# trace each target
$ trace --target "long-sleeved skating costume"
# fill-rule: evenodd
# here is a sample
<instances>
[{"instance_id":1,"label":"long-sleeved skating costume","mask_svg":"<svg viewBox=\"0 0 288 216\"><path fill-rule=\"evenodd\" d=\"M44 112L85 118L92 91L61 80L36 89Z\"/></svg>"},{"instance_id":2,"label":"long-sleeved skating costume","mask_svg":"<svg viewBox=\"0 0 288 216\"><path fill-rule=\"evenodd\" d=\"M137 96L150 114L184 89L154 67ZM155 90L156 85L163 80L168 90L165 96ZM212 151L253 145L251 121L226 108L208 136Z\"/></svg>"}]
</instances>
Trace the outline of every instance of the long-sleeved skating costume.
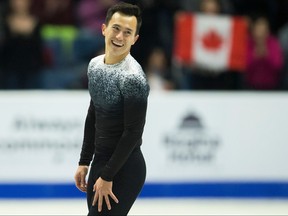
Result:
<instances>
[{"instance_id":1,"label":"long-sleeved skating costume","mask_svg":"<svg viewBox=\"0 0 288 216\"><path fill-rule=\"evenodd\" d=\"M149 92L149 88L146 77L141 67L129 53L121 62L111 65L104 64L104 55L98 56L92 59L88 67L89 92L91 97L90 105L85 123L84 138L79 165L89 165L93 158L88 184L88 205L90 209L90 214L96 214L95 210L91 205L93 194L92 188L98 177L108 181L113 181L113 191L119 200L119 204L112 206L112 210L102 214L127 214L140 191L144 183L146 172L145 162L140 149L142 142L142 136L145 123L147 104L147 99ZM121 205L121 198L123 203Z\"/></svg>"}]
</instances>

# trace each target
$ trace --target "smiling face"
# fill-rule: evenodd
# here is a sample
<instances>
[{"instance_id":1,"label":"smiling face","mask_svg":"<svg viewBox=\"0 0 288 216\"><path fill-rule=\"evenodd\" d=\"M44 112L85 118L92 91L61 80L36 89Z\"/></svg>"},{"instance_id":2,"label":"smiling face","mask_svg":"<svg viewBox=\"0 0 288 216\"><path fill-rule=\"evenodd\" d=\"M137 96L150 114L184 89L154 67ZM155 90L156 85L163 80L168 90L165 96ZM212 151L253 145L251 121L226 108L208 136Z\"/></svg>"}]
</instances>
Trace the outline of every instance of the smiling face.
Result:
<instances>
[{"instance_id":1,"label":"smiling face","mask_svg":"<svg viewBox=\"0 0 288 216\"><path fill-rule=\"evenodd\" d=\"M137 21L136 16L129 16L116 12L112 17L108 24L109 25L103 24L102 27L102 32L105 38L105 64L114 64L119 62L125 58L129 54L131 47L138 39L139 35L136 35Z\"/></svg>"}]
</instances>

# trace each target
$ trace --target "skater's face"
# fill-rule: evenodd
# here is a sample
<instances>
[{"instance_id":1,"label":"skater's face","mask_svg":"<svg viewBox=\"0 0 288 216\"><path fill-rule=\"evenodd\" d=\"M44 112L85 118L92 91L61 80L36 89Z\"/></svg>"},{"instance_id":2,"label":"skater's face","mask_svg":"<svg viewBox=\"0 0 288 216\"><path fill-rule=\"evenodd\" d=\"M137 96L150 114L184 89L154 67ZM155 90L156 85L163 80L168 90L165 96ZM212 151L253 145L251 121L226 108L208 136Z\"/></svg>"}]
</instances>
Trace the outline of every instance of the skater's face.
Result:
<instances>
[{"instance_id":1,"label":"skater's face","mask_svg":"<svg viewBox=\"0 0 288 216\"><path fill-rule=\"evenodd\" d=\"M137 40L139 36L136 33L137 24L137 20L135 16L128 16L117 12L115 13L114 13L111 19L108 24L109 25L103 24L102 27L102 32L105 38L105 51L107 54L108 52L110 56L121 57L119 58L126 56L130 51L132 45L134 45Z\"/></svg>"}]
</instances>

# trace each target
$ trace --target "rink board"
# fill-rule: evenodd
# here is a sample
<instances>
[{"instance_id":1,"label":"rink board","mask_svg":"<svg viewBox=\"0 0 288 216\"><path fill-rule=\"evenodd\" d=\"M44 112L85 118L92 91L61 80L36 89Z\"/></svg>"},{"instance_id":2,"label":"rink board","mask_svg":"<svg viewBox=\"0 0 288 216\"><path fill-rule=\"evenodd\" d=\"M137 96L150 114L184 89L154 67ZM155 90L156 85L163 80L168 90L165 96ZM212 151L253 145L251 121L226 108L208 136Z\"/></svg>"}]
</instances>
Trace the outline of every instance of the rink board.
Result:
<instances>
[{"instance_id":1,"label":"rink board","mask_svg":"<svg viewBox=\"0 0 288 216\"><path fill-rule=\"evenodd\" d=\"M288 150L288 114L288 95L284 93L254 92L173 92L161 93L151 92L149 99L146 127L144 132L142 149L146 159L147 167L147 178L140 197L195 197L288 198L288 170L285 165L288 161L286 154ZM89 96L87 91L35 91L10 92L0 92L0 161L2 165L0 169L0 198L72 198L85 197L74 187L73 176L76 169L82 142L84 122L89 103Z\"/></svg>"}]
</instances>

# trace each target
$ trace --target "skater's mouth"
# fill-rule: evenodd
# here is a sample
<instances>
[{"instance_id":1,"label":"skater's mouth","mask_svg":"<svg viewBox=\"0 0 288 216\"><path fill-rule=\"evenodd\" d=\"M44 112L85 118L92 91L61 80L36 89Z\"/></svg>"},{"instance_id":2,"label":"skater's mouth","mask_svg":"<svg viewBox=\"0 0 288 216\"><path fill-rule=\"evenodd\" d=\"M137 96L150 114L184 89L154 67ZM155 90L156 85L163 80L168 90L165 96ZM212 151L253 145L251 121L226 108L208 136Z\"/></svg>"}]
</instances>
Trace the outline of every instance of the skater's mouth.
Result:
<instances>
[{"instance_id":1,"label":"skater's mouth","mask_svg":"<svg viewBox=\"0 0 288 216\"><path fill-rule=\"evenodd\" d=\"M112 39L112 44L117 47L123 47L124 45L125 44L117 42L113 40Z\"/></svg>"}]
</instances>

